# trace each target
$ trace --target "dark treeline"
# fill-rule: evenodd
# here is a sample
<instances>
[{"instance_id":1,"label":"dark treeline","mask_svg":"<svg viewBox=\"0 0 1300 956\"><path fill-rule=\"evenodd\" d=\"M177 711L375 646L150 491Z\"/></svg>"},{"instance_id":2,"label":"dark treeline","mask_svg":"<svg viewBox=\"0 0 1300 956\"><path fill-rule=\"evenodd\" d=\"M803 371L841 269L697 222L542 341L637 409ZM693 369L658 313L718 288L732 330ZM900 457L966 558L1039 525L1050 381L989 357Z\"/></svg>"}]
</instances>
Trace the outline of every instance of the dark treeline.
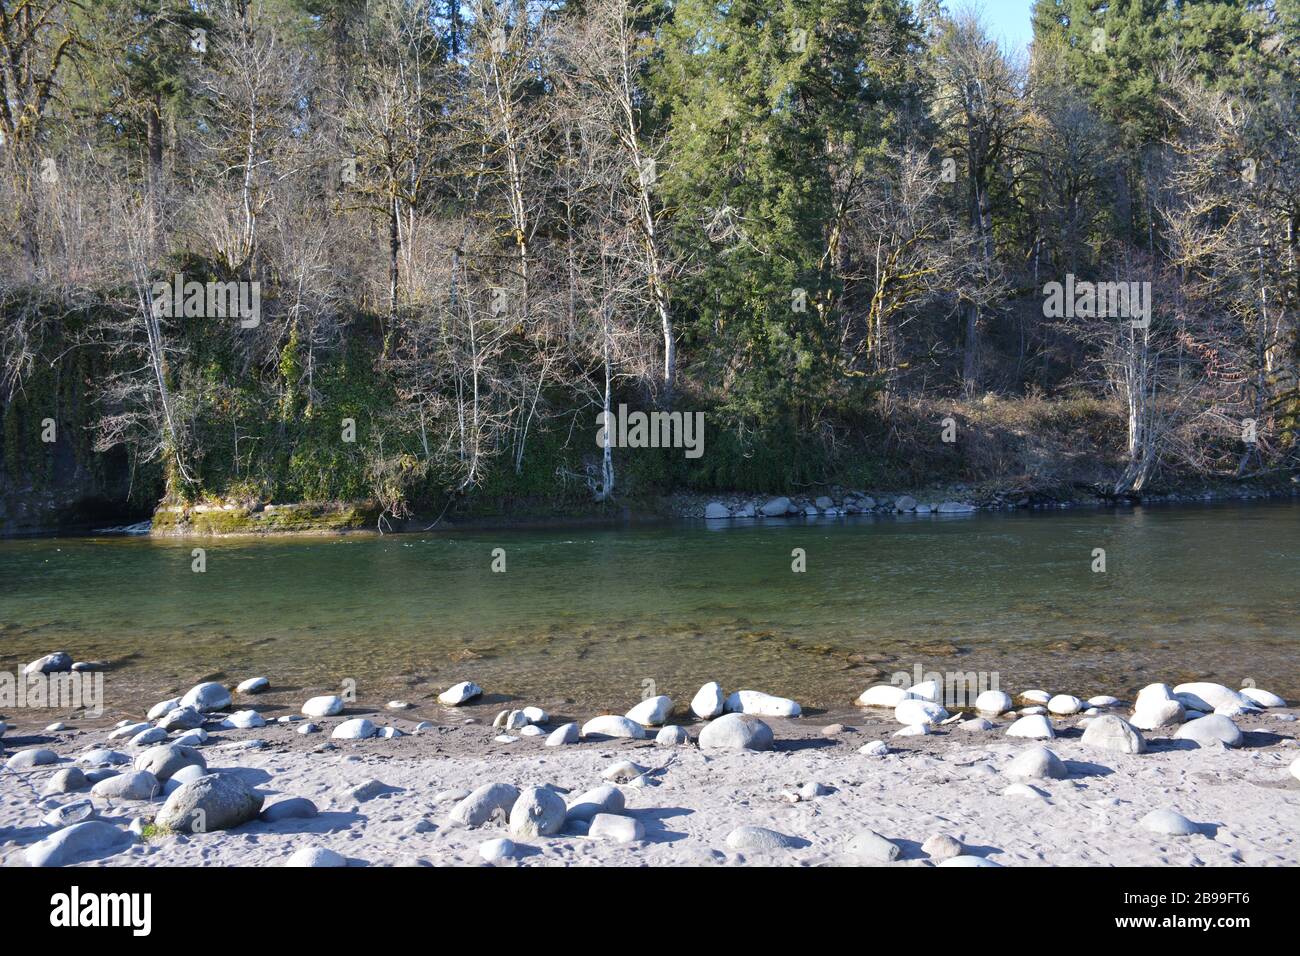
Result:
<instances>
[{"instance_id":1,"label":"dark treeline","mask_svg":"<svg viewBox=\"0 0 1300 956\"><path fill-rule=\"evenodd\" d=\"M1251 478L1296 468L1300 353L1300 0L1037 0L1030 55L1004 52L977 13L925 0L706 1L327 0L0 0L0 399L4 404L4 479L10 491L48 481L61 460L120 463L135 495L181 501L375 499L393 516L462 496L479 502L568 496L605 501L680 488L784 491L824 484L998 479L1032 487L1084 477L1126 494L1181 477ZM707 442L701 458L596 446L597 413L617 407L706 412ZM255 319L171 309L175 278L256 290Z\"/></svg>"}]
</instances>

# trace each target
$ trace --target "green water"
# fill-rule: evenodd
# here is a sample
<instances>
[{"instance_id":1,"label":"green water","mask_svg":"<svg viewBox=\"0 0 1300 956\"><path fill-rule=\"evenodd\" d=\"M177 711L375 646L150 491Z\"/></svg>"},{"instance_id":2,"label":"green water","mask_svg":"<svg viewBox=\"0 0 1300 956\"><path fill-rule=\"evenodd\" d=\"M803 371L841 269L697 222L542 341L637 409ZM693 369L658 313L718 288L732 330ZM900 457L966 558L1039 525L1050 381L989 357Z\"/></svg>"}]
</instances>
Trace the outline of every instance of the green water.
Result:
<instances>
[{"instance_id":1,"label":"green water","mask_svg":"<svg viewBox=\"0 0 1300 956\"><path fill-rule=\"evenodd\" d=\"M381 703L398 696L426 706L441 688L471 678L492 692L572 712L585 708L626 709L651 687L684 703L706 679L795 697L807 707L840 710L881 672L924 670L996 673L1003 690L1036 686L1079 694L1124 693L1151 681L1202 677L1237 686L1246 678L1287 697L1300 697L1300 502L1249 505L753 524L715 528L697 524L610 530L458 533L377 537L159 540L115 537L0 541L0 669L9 670L55 648L116 663L105 682L107 705L125 710L213 675L231 682L261 674L289 693L334 687L350 677L362 701ZM192 572L191 548L206 548L206 572ZM807 552L807 572L790 570L795 547ZM505 548L506 573L491 572L494 548ZM1096 548L1105 549L1106 573L1092 571Z\"/></svg>"}]
</instances>

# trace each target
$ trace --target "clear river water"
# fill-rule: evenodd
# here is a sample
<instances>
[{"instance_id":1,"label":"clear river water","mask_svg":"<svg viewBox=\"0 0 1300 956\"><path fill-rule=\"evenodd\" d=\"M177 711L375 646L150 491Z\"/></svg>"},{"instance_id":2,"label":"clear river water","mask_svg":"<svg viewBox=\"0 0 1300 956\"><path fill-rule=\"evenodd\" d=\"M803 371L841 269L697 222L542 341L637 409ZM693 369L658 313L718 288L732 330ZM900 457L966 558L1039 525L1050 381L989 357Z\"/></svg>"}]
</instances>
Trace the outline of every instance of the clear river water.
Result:
<instances>
[{"instance_id":1,"label":"clear river water","mask_svg":"<svg viewBox=\"0 0 1300 956\"><path fill-rule=\"evenodd\" d=\"M397 696L426 708L449 683L472 678L498 698L522 700L562 711L625 710L649 691L670 694L681 706L707 680L793 697L810 710L843 711L864 688L900 672L972 672L1012 693L1032 686L1079 695L1130 694L1145 683L1205 678L1237 687L1244 681L1300 699L1300 501L1259 504L740 523L717 527L696 523L594 530L444 532L419 535L203 539L101 537L0 540L0 670L12 671L50 650L67 649L76 659L113 661L104 688L109 707L130 712L201 680L266 676L292 699L354 680L359 699L380 704ZM206 571L193 571L195 547L205 549ZM504 549L505 572L491 570L497 548ZM792 571L795 548L805 555L806 571Z\"/></svg>"}]
</instances>

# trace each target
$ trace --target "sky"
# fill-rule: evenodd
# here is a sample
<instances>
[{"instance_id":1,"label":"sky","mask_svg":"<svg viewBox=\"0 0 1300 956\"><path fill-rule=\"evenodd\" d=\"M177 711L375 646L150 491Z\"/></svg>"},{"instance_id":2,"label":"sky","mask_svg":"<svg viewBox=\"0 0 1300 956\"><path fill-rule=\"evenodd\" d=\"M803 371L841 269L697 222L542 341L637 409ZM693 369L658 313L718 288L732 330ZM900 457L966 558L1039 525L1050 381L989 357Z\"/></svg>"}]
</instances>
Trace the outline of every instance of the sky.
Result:
<instances>
[{"instance_id":1,"label":"sky","mask_svg":"<svg viewBox=\"0 0 1300 956\"><path fill-rule=\"evenodd\" d=\"M1023 51L1027 49L1032 36L1030 15L1032 0L964 0L973 8L980 11L990 34L1001 41L1004 47L1010 50ZM949 0L945 5L950 11L962 7L963 0Z\"/></svg>"}]
</instances>

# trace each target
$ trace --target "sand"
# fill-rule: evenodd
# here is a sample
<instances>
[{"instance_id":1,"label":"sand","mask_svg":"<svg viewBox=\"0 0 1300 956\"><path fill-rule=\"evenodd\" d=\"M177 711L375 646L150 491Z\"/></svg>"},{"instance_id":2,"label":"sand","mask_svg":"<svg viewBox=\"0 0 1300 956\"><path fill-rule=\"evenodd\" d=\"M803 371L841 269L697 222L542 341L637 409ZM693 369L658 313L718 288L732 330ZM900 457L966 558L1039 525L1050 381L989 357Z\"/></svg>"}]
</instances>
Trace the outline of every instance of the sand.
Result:
<instances>
[{"instance_id":1,"label":"sand","mask_svg":"<svg viewBox=\"0 0 1300 956\"><path fill-rule=\"evenodd\" d=\"M653 769L636 784L623 786L627 813L645 825L645 842L623 846L577 834L515 840L523 849L516 865L859 865L847 849L848 840L864 829L875 830L901 847L895 866L933 866L921 846L932 834L948 833L974 854L1004 865L1295 866L1300 861L1300 783L1287 769L1300 754L1296 724L1276 719L1281 710L1236 719L1246 738L1238 750L1195 748L1160 731L1147 734L1150 752L1128 757L1085 748L1076 717L1055 720L1059 738L1041 743L1004 737L1006 718L990 733L943 728L932 736L890 739L899 726L885 711L840 715L849 729L830 737L820 733L828 718L768 719L778 741L772 753L704 753L694 746L665 749L648 741L606 740L546 748L543 736L496 744L490 720L446 708L438 728L392 740L330 741L329 728L362 710L319 721L326 732L303 736L286 724L241 731L215 730L203 751L211 769L238 772L271 802L291 796L308 797L321 809L314 819L250 823L234 830L193 836L152 836L129 850L85 865L281 865L302 846L325 846L347 857L351 865L477 865L482 842L510 835L503 821L465 830L447 819L453 802L435 799L441 790L467 790L491 782L564 788L570 798L600 784L603 769L626 758ZM85 793L37 799L46 779L63 763L19 774L0 772L0 864L23 865L22 848L51 833L39 820L51 806L85 797ZM1042 798L1003 796L1012 782L1004 770L1015 755L1045 743L1068 764L1066 779L1033 781ZM69 759L104 741L105 728L44 735L19 724L4 737L7 751L40 744ZM797 839L790 848L744 853L727 847L728 833L742 825L767 827ZM1197 835L1165 838L1142 829L1137 821L1154 808L1173 808L1200 826ZM156 814L161 802L108 804L95 798L102 819L121 824ZM811 781L830 789L825 796L791 803L785 794ZM364 711L375 722L410 729L415 721L403 713ZM391 789L359 802L347 791L374 779ZM884 758L860 755L857 748L879 738L892 748ZM257 738L268 742L262 750L222 750L222 744ZM694 739L701 724L684 720Z\"/></svg>"}]
</instances>

